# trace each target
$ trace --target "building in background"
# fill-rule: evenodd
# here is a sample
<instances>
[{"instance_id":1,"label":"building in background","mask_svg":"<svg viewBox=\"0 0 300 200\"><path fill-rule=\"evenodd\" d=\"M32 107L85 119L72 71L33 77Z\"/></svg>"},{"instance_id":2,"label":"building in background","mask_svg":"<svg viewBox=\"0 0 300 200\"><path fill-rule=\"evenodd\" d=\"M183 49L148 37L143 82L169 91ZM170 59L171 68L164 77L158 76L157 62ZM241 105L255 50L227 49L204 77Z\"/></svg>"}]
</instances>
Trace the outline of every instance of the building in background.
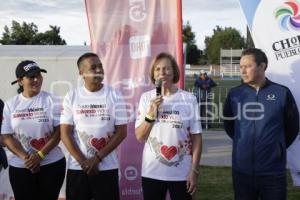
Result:
<instances>
[{"instance_id":1,"label":"building in background","mask_svg":"<svg viewBox=\"0 0 300 200\"><path fill-rule=\"evenodd\" d=\"M36 61L39 66L47 70L47 76L44 76L44 83L42 89L52 93L59 96L64 96L69 89L77 85L77 83L81 81L78 77L78 71L76 62L79 56L86 52L91 51L89 46L71 46L59 45L55 46L39 45L0 45L0 66L1 70L0 77L0 96L4 101L13 96L17 94L17 90L18 86L9 84L15 79L15 70L16 66L20 61L25 60L32 60Z\"/></svg>"}]
</instances>

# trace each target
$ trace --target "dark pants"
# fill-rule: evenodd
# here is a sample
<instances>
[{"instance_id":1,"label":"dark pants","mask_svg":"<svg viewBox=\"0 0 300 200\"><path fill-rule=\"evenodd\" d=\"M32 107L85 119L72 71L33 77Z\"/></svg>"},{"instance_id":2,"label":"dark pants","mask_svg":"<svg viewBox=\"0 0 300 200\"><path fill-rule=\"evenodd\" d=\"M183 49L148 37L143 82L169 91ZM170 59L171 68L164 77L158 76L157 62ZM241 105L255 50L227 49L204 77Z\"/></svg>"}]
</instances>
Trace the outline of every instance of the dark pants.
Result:
<instances>
[{"instance_id":1,"label":"dark pants","mask_svg":"<svg viewBox=\"0 0 300 200\"><path fill-rule=\"evenodd\" d=\"M201 122L202 128L203 128L207 129L211 127L212 122L215 116L214 115L212 112L212 103L210 99L205 99L207 100L201 100L200 105L200 110Z\"/></svg>"},{"instance_id":2,"label":"dark pants","mask_svg":"<svg viewBox=\"0 0 300 200\"><path fill-rule=\"evenodd\" d=\"M96 175L90 176L81 170L67 170L66 195L66 200L120 200L119 194L118 173L118 169L113 169L115 170L110 170L100 171L100 173Z\"/></svg>"},{"instance_id":3,"label":"dark pants","mask_svg":"<svg viewBox=\"0 0 300 200\"><path fill-rule=\"evenodd\" d=\"M266 175L260 176L248 175L233 171L233 183L235 196L235 200L259 200L257 199L264 200L286 200L287 188L286 173L282 173L274 175Z\"/></svg>"},{"instance_id":4,"label":"dark pants","mask_svg":"<svg viewBox=\"0 0 300 200\"><path fill-rule=\"evenodd\" d=\"M144 200L165 200L167 191L168 189L170 194L171 200L192 200L192 196L188 193L187 192L186 185L186 181L165 181L148 178L142 177L142 182L143 194Z\"/></svg>"},{"instance_id":5,"label":"dark pants","mask_svg":"<svg viewBox=\"0 0 300 200\"><path fill-rule=\"evenodd\" d=\"M1 142L0 145L0 172L2 168L7 168L8 164L7 161L7 157L5 152L2 146L1 147Z\"/></svg>"},{"instance_id":6,"label":"dark pants","mask_svg":"<svg viewBox=\"0 0 300 200\"><path fill-rule=\"evenodd\" d=\"M46 165L40 167L40 172L32 174L31 171L25 168L20 168L9 166L9 177L11 185L13 190L14 196L16 200L57 200L59 195L60 190L62 186L63 182L65 176L66 164L65 158L64 158L56 162Z\"/></svg>"}]
</instances>

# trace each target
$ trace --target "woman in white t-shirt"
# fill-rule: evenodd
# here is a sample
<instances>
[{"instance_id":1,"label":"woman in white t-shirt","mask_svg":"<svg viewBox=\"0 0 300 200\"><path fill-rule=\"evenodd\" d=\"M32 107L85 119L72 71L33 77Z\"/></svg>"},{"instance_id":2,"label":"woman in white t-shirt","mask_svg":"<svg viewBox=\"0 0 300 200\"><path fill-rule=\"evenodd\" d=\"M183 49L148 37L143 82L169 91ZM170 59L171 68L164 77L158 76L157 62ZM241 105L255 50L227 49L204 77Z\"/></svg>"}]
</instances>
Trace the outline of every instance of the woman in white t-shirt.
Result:
<instances>
[{"instance_id":1,"label":"woman in white t-shirt","mask_svg":"<svg viewBox=\"0 0 300 200\"><path fill-rule=\"evenodd\" d=\"M144 200L165 200L167 190L169 190L170 194L172 200L191 200L196 190L197 179L199 172L198 168L200 160L202 146L201 127L198 107L196 97L193 95L176 87L176 84L179 80L179 69L174 57L167 53L160 53L154 60L151 67L151 72L150 76L152 83L156 85L156 89L143 93L140 100L135 128L135 132L137 139L141 142L145 142L143 153L142 168L142 183Z\"/></svg>"},{"instance_id":2,"label":"woman in white t-shirt","mask_svg":"<svg viewBox=\"0 0 300 200\"><path fill-rule=\"evenodd\" d=\"M19 94L6 102L4 108L1 135L3 142L6 146L13 154L12 158L9 161L9 177L13 192L16 200L57 200L61 186L62 186L65 174L65 166L66 164L64 156L58 145L60 138L59 122L61 107L50 94L41 90L43 79L41 72L46 73L46 70L42 69L33 61L26 60L19 63L16 69L16 74L17 80L11 84L19 83Z\"/></svg>"}]
</instances>

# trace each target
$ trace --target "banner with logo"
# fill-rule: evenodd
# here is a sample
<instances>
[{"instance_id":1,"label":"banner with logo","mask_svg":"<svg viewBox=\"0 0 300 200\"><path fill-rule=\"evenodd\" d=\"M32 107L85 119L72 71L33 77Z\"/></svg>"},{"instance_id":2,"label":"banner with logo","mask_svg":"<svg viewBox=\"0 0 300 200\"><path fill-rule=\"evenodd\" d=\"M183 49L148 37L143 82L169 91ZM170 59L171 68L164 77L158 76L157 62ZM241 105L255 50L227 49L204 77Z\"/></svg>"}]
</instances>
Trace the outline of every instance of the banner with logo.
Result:
<instances>
[{"instance_id":1,"label":"banner with logo","mask_svg":"<svg viewBox=\"0 0 300 200\"><path fill-rule=\"evenodd\" d=\"M300 6L300 2L293 0L250 0L252 1L244 0L240 0L240 3L246 17L251 34L256 47L262 49L267 54L269 61L268 67L266 72L269 79L289 87L293 94L297 103L299 111L300 109L300 91L299 87L300 83L300 11L299 13ZM288 162L293 176L294 184L300 186L300 158L299 154L300 150L300 136L296 140L288 150Z\"/></svg>"},{"instance_id":2,"label":"banner with logo","mask_svg":"<svg viewBox=\"0 0 300 200\"><path fill-rule=\"evenodd\" d=\"M103 63L105 74L104 82L116 88L120 88L125 97L130 115L127 137L119 149L120 169L120 189L121 199L131 200L142 199L142 190L140 180L141 165L143 144L138 143L135 137L134 130L135 113L142 93L153 88L149 75L150 65L153 58L160 52L170 52L176 59L182 68L182 31L181 0L122 0L118 1L104 0L85 0L91 40L92 50L97 53ZM183 88L183 70L181 67L181 78L179 86Z\"/></svg>"}]
</instances>

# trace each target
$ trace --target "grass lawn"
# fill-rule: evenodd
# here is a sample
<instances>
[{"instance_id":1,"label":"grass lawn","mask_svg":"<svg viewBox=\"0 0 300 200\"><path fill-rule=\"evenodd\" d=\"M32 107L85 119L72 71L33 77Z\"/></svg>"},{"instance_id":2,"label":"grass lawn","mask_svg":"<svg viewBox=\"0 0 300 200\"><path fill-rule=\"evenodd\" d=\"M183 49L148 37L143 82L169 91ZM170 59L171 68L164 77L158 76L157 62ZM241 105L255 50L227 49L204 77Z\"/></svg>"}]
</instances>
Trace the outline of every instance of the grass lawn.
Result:
<instances>
[{"instance_id":1,"label":"grass lawn","mask_svg":"<svg viewBox=\"0 0 300 200\"><path fill-rule=\"evenodd\" d=\"M198 183L198 187L196 195L194 196L194 200L233 200L234 198L233 193L231 167L217 167L205 166L201 166L199 178ZM288 200L300 200L300 188L293 187L290 175L288 174Z\"/></svg>"}]
</instances>

